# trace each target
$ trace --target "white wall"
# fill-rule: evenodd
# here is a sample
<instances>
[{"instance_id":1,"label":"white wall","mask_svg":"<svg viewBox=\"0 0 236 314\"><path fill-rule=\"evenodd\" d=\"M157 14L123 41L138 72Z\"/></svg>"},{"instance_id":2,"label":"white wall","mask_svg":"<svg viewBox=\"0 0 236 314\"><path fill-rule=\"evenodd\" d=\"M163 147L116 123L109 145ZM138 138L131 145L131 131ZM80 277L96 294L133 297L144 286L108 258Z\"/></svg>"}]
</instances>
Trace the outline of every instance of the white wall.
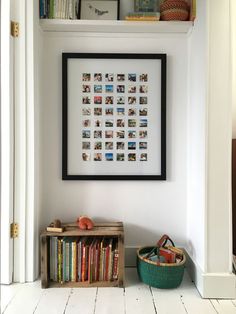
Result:
<instances>
[{"instance_id":1,"label":"white wall","mask_svg":"<svg viewBox=\"0 0 236 314\"><path fill-rule=\"evenodd\" d=\"M86 214L97 220L122 220L125 224L125 237L126 245L131 246L154 243L164 233L168 233L177 243L184 245L186 238L186 116L187 90L187 37L176 36L170 39L168 35L160 36L151 35L141 38L136 35L126 35L116 34L100 37L97 33L89 36L59 33L58 35L44 35L44 40L42 68L42 81L40 111L41 126L40 135L40 158L41 162L40 169L41 176L40 217L40 227L44 227L56 218L66 221L75 221L77 216ZM153 182L147 181L127 182L65 181L61 181L61 119L61 52L120 52L167 53L168 57L167 108L167 181Z\"/></svg>"},{"instance_id":2,"label":"white wall","mask_svg":"<svg viewBox=\"0 0 236 314\"><path fill-rule=\"evenodd\" d=\"M187 132L188 136L187 147L188 176L187 181L187 248L188 252L195 262L200 266L202 270L205 270L205 214L206 208L205 204L206 156L206 101L207 83L206 79L207 71L207 49L206 34L207 30L206 23L206 5L205 1L198 1L197 10L197 18L194 24L193 31L189 40L189 81L188 114L188 123Z\"/></svg>"}]
</instances>

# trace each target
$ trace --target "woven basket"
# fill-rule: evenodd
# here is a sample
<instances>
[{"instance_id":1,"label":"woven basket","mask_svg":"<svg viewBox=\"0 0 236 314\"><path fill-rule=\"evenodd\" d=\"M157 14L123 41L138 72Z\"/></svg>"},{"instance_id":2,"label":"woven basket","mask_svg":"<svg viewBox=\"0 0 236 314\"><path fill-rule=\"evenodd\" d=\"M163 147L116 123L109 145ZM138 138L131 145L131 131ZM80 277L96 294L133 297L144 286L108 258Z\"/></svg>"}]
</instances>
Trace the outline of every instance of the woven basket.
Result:
<instances>
[{"instance_id":1,"label":"woven basket","mask_svg":"<svg viewBox=\"0 0 236 314\"><path fill-rule=\"evenodd\" d=\"M145 259L142 255L150 252L154 249L153 245L152 247L143 247L137 250L137 269L140 280L146 284L158 288L167 289L174 288L178 287L181 283L183 278L184 271L184 267L186 260L185 254L183 256L183 260L179 263L165 264L167 263L160 263L158 266L155 262Z\"/></svg>"},{"instance_id":2,"label":"woven basket","mask_svg":"<svg viewBox=\"0 0 236 314\"><path fill-rule=\"evenodd\" d=\"M167 21L174 20L184 21L188 20L189 16L189 7L186 1L184 0L164 0L160 5L160 16L161 20Z\"/></svg>"}]
</instances>

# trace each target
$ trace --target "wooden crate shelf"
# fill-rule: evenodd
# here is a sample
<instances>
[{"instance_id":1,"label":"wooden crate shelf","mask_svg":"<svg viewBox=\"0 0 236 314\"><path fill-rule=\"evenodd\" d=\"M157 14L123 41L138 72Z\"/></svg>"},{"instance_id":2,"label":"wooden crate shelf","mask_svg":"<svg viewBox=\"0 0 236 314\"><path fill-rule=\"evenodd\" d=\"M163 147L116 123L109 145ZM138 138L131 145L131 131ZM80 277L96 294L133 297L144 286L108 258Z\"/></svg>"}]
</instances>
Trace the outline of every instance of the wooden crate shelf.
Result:
<instances>
[{"instance_id":1,"label":"wooden crate shelf","mask_svg":"<svg viewBox=\"0 0 236 314\"><path fill-rule=\"evenodd\" d=\"M41 234L41 284L42 288L55 287L123 287L124 281L124 230L122 222L115 222L111 223L96 223L92 230L80 230L75 223L71 223L63 224L64 229L65 228L64 232L51 232L43 231ZM50 270L50 262L49 249L50 237L80 237L84 236L95 237L108 237L117 238L118 240L119 261L118 266L118 279L113 281L98 281L90 283L88 281L78 282L64 282L60 283L51 281L49 276Z\"/></svg>"}]
</instances>

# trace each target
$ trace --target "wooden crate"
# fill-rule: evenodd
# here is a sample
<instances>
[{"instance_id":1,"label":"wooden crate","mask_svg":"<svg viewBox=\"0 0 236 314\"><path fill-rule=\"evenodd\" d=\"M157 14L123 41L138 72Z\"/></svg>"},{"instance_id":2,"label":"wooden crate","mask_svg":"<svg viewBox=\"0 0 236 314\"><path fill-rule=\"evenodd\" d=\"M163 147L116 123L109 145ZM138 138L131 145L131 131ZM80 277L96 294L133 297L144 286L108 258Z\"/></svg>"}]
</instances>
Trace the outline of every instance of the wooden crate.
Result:
<instances>
[{"instance_id":1,"label":"wooden crate","mask_svg":"<svg viewBox=\"0 0 236 314\"><path fill-rule=\"evenodd\" d=\"M80 230L75 223L71 223L63 224L64 232L53 232L43 231L41 234L41 284L42 288L55 287L123 287L124 281L124 230L122 222L115 222L111 223L96 223L92 230ZM50 236L67 237L77 237L85 236L98 237L104 236L109 237L114 237L118 239L119 262L118 265L119 268L118 273L118 279L114 281L99 281L91 283L87 281L83 282L65 282L61 283L50 281L49 272L50 274L49 248Z\"/></svg>"}]
</instances>

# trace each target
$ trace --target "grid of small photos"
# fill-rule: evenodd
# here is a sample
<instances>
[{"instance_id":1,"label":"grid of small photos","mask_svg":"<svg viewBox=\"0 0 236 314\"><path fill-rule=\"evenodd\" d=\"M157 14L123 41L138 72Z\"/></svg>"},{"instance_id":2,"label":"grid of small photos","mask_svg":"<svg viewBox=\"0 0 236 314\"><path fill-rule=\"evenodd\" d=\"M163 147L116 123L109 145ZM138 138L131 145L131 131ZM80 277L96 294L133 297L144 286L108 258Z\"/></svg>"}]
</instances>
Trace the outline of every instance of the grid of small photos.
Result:
<instances>
[{"instance_id":1,"label":"grid of small photos","mask_svg":"<svg viewBox=\"0 0 236 314\"><path fill-rule=\"evenodd\" d=\"M148 159L148 81L148 73L82 73L82 97L81 101L82 105L82 161L115 161L146 162Z\"/></svg>"}]
</instances>

